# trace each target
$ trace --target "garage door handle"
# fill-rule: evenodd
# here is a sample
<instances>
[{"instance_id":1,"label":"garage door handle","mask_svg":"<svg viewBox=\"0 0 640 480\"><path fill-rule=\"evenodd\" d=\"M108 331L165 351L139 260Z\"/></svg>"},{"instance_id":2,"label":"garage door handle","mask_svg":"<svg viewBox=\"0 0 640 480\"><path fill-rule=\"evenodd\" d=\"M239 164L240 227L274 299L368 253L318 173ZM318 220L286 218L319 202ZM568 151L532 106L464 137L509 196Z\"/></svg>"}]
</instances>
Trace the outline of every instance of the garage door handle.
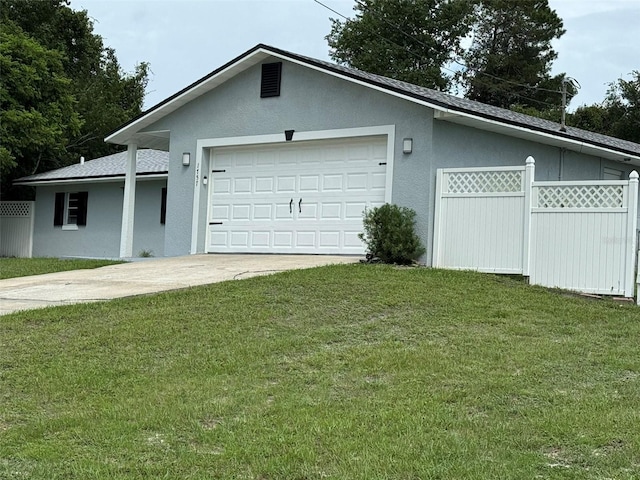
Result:
<instances>
[{"instance_id":1,"label":"garage door handle","mask_svg":"<svg viewBox=\"0 0 640 480\"><path fill-rule=\"evenodd\" d=\"M299 213L301 213L301 208L302 198L300 198L298 206L299 208Z\"/></svg>"},{"instance_id":2,"label":"garage door handle","mask_svg":"<svg viewBox=\"0 0 640 480\"><path fill-rule=\"evenodd\" d=\"M292 211L293 198L291 198L289 206L290 208L290 213L291 215Z\"/></svg>"}]
</instances>

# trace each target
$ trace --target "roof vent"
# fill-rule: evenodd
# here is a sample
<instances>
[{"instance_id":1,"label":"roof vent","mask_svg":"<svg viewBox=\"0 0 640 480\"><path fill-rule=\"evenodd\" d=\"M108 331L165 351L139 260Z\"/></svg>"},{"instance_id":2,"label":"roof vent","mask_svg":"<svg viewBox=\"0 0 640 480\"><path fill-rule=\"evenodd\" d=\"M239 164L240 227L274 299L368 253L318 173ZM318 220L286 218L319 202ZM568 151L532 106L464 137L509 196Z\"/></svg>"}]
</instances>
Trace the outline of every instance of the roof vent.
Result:
<instances>
[{"instance_id":1,"label":"roof vent","mask_svg":"<svg viewBox=\"0 0 640 480\"><path fill-rule=\"evenodd\" d=\"M280 88L281 78L282 62L275 63L262 64L261 92L260 94L261 98L273 97L280 96Z\"/></svg>"}]
</instances>

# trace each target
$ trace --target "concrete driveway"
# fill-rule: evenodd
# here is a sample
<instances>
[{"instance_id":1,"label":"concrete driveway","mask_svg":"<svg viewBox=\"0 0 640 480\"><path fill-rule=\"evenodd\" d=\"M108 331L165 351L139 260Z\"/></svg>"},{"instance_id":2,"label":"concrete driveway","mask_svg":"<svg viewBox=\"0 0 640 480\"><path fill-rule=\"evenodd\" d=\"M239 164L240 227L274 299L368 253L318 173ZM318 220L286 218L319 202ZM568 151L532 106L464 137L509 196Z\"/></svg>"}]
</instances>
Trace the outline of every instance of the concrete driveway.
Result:
<instances>
[{"instance_id":1,"label":"concrete driveway","mask_svg":"<svg viewBox=\"0 0 640 480\"><path fill-rule=\"evenodd\" d=\"M0 280L0 316L16 311L68 304L93 302L152 293L268 274L290 270L342 263L356 263L359 257L312 255L256 255L246 254L238 255L210 254L148 259L88 270L78 270Z\"/></svg>"}]
</instances>

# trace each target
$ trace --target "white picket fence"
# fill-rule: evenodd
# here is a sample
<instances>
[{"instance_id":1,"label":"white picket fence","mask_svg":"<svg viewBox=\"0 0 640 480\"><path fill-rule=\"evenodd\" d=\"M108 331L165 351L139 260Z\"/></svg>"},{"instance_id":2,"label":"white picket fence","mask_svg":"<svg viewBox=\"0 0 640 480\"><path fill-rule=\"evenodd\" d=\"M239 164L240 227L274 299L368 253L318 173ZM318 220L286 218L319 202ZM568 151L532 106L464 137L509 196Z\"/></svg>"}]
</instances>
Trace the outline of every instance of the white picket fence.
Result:
<instances>
[{"instance_id":1,"label":"white picket fence","mask_svg":"<svg viewBox=\"0 0 640 480\"><path fill-rule=\"evenodd\" d=\"M35 201L6 201L0 203L0 257L25 257L30 258L32 255Z\"/></svg>"},{"instance_id":2,"label":"white picket fence","mask_svg":"<svg viewBox=\"0 0 640 480\"><path fill-rule=\"evenodd\" d=\"M637 210L638 206L638 174L633 171L628 181L584 181L534 182L535 161L529 156L525 167L442 169L437 171L433 259L434 267L477 270L485 272L519 274L529 277L529 283L597 294L634 296L635 284Z\"/></svg>"}]
</instances>

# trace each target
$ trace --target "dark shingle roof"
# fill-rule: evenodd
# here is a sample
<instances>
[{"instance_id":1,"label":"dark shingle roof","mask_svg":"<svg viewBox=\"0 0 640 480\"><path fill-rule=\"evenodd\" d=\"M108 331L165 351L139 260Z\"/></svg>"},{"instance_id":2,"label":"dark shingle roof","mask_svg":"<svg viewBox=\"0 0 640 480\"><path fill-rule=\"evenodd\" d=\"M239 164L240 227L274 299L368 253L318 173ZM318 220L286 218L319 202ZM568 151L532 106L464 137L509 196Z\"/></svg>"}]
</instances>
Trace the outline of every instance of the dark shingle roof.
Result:
<instances>
[{"instance_id":1,"label":"dark shingle roof","mask_svg":"<svg viewBox=\"0 0 640 480\"><path fill-rule=\"evenodd\" d=\"M93 179L119 177L124 177L127 157L127 152L125 151L81 163L74 164L66 167L20 178L13 182L17 184L26 184L36 182L50 182L74 180ZM136 172L138 176L168 174L169 153L164 151L148 149L142 149L137 152Z\"/></svg>"}]
</instances>

